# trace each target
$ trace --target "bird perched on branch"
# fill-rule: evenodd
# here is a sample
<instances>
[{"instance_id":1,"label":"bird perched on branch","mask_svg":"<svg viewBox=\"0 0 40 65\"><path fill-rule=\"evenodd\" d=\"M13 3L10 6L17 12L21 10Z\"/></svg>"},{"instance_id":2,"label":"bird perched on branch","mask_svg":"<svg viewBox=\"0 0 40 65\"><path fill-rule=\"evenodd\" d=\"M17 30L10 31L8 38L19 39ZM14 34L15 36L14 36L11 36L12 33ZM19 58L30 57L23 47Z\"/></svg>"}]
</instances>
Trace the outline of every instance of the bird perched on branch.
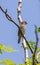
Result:
<instances>
[{"instance_id":1,"label":"bird perched on branch","mask_svg":"<svg viewBox=\"0 0 40 65\"><path fill-rule=\"evenodd\" d=\"M20 25L20 28L18 31L18 42L19 44L22 37L22 35L26 34L25 33L25 29L27 29L25 27L27 23L26 21L22 21ZM22 32L23 33L21 34L20 30L21 29Z\"/></svg>"}]
</instances>

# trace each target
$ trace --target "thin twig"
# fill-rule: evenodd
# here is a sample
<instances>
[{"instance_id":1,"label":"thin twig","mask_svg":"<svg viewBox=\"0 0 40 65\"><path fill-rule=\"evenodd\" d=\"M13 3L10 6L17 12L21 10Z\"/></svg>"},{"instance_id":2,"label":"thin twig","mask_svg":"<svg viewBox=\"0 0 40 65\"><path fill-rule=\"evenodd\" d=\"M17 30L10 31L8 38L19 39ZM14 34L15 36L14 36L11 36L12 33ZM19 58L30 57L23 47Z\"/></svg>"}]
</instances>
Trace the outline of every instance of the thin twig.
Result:
<instances>
[{"instance_id":1,"label":"thin twig","mask_svg":"<svg viewBox=\"0 0 40 65\"><path fill-rule=\"evenodd\" d=\"M34 61L35 57L38 44L38 40L39 40L37 32L37 26L35 24L35 30L36 42L35 48L33 56L33 65L35 65L35 59Z\"/></svg>"},{"instance_id":2,"label":"thin twig","mask_svg":"<svg viewBox=\"0 0 40 65\"><path fill-rule=\"evenodd\" d=\"M37 26L35 24L35 29L36 41L35 49L34 54L36 53L37 48L39 39L38 36L37 30Z\"/></svg>"}]
</instances>

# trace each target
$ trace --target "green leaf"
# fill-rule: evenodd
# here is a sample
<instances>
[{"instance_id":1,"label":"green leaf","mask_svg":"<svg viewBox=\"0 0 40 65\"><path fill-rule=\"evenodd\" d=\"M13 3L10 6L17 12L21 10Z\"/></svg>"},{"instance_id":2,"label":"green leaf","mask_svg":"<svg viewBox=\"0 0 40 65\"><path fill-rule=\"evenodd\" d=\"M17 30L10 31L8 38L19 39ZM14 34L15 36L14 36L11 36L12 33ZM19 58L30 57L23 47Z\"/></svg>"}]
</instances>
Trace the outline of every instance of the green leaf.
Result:
<instances>
[{"instance_id":1,"label":"green leaf","mask_svg":"<svg viewBox=\"0 0 40 65\"><path fill-rule=\"evenodd\" d=\"M27 65L32 65L32 60L29 58L27 58Z\"/></svg>"},{"instance_id":2,"label":"green leaf","mask_svg":"<svg viewBox=\"0 0 40 65\"><path fill-rule=\"evenodd\" d=\"M38 54L39 58L40 56L40 51Z\"/></svg>"},{"instance_id":3,"label":"green leaf","mask_svg":"<svg viewBox=\"0 0 40 65\"><path fill-rule=\"evenodd\" d=\"M37 32L40 32L40 26L38 29L37 27Z\"/></svg>"},{"instance_id":4,"label":"green leaf","mask_svg":"<svg viewBox=\"0 0 40 65\"><path fill-rule=\"evenodd\" d=\"M21 64L17 64L20 65L32 65L32 60L29 58L27 58L27 63Z\"/></svg>"},{"instance_id":5,"label":"green leaf","mask_svg":"<svg viewBox=\"0 0 40 65\"><path fill-rule=\"evenodd\" d=\"M17 50L15 50L10 46L8 46L8 47L2 44L0 44L0 53L2 53L2 49L3 50L7 52L17 52Z\"/></svg>"},{"instance_id":6,"label":"green leaf","mask_svg":"<svg viewBox=\"0 0 40 65\"><path fill-rule=\"evenodd\" d=\"M38 65L40 65L40 63L35 64Z\"/></svg>"},{"instance_id":7,"label":"green leaf","mask_svg":"<svg viewBox=\"0 0 40 65\"><path fill-rule=\"evenodd\" d=\"M7 59L4 61L0 60L0 64L9 65L16 65L14 62L8 59Z\"/></svg>"},{"instance_id":8,"label":"green leaf","mask_svg":"<svg viewBox=\"0 0 40 65\"><path fill-rule=\"evenodd\" d=\"M40 63L40 50L37 54L37 59Z\"/></svg>"},{"instance_id":9,"label":"green leaf","mask_svg":"<svg viewBox=\"0 0 40 65\"><path fill-rule=\"evenodd\" d=\"M0 44L0 49L3 49L5 46L2 44Z\"/></svg>"},{"instance_id":10,"label":"green leaf","mask_svg":"<svg viewBox=\"0 0 40 65\"><path fill-rule=\"evenodd\" d=\"M0 64L2 64L6 65L6 62L1 60L0 59Z\"/></svg>"},{"instance_id":11,"label":"green leaf","mask_svg":"<svg viewBox=\"0 0 40 65\"><path fill-rule=\"evenodd\" d=\"M35 42L30 40L29 43L32 49L34 50L35 46Z\"/></svg>"},{"instance_id":12,"label":"green leaf","mask_svg":"<svg viewBox=\"0 0 40 65\"><path fill-rule=\"evenodd\" d=\"M40 52L40 47L37 47L37 52Z\"/></svg>"},{"instance_id":13,"label":"green leaf","mask_svg":"<svg viewBox=\"0 0 40 65\"><path fill-rule=\"evenodd\" d=\"M4 50L7 52L17 52L17 50L15 50L10 46L9 46Z\"/></svg>"},{"instance_id":14,"label":"green leaf","mask_svg":"<svg viewBox=\"0 0 40 65\"><path fill-rule=\"evenodd\" d=\"M29 43L32 49L34 50L35 46L35 42L30 40ZM27 44L26 48L29 49L29 48ZM23 48L23 45L20 47Z\"/></svg>"},{"instance_id":15,"label":"green leaf","mask_svg":"<svg viewBox=\"0 0 40 65\"><path fill-rule=\"evenodd\" d=\"M17 64L20 65L27 65L25 64Z\"/></svg>"},{"instance_id":16,"label":"green leaf","mask_svg":"<svg viewBox=\"0 0 40 65\"><path fill-rule=\"evenodd\" d=\"M2 54L2 50L0 48L0 54Z\"/></svg>"},{"instance_id":17,"label":"green leaf","mask_svg":"<svg viewBox=\"0 0 40 65\"><path fill-rule=\"evenodd\" d=\"M9 65L16 65L14 62L8 59L6 59L5 62Z\"/></svg>"},{"instance_id":18,"label":"green leaf","mask_svg":"<svg viewBox=\"0 0 40 65\"><path fill-rule=\"evenodd\" d=\"M33 44L34 46L35 42L30 40L29 42L32 46Z\"/></svg>"}]
</instances>

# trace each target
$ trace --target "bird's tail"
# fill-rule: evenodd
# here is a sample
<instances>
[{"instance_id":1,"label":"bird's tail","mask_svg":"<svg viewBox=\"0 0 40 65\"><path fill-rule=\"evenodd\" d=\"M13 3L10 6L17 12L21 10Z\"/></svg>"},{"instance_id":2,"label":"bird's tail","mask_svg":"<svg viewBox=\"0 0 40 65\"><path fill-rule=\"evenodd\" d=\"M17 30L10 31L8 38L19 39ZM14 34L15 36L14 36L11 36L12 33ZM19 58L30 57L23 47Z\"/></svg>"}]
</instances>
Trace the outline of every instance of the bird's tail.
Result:
<instances>
[{"instance_id":1,"label":"bird's tail","mask_svg":"<svg viewBox=\"0 0 40 65\"><path fill-rule=\"evenodd\" d=\"M21 37L22 36L18 36L18 45L20 43Z\"/></svg>"}]
</instances>

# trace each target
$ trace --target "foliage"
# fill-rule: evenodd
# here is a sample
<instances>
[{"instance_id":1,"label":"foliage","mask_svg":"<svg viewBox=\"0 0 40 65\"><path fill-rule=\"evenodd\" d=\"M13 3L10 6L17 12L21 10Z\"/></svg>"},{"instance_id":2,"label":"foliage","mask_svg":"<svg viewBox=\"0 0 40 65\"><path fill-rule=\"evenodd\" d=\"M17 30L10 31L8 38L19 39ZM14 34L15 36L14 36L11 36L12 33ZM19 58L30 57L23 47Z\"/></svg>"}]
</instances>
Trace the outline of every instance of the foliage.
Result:
<instances>
[{"instance_id":1,"label":"foliage","mask_svg":"<svg viewBox=\"0 0 40 65\"><path fill-rule=\"evenodd\" d=\"M37 27L37 32L40 32L40 26L38 29Z\"/></svg>"},{"instance_id":2,"label":"foliage","mask_svg":"<svg viewBox=\"0 0 40 65\"><path fill-rule=\"evenodd\" d=\"M35 43L35 42L30 40L29 43L32 49L34 49L35 45L34 47ZM28 48L30 47L26 46L27 49L30 49ZM20 47L23 48L23 45Z\"/></svg>"},{"instance_id":3,"label":"foliage","mask_svg":"<svg viewBox=\"0 0 40 65\"><path fill-rule=\"evenodd\" d=\"M0 48L0 54L2 54L2 50Z\"/></svg>"},{"instance_id":4,"label":"foliage","mask_svg":"<svg viewBox=\"0 0 40 65\"><path fill-rule=\"evenodd\" d=\"M22 64L17 64L20 65L32 65L32 60L29 58L28 58L26 63ZM40 65L40 63L36 63L36 65Z\"/></svg>"},{"instance_id":5,"label":"foliage","mask_svg":"<svg viewBox=\"0 0 40 65\"><path fill-rule=\"evenodd\" d=\"M36 42L35 44L35 42L30 40L29 43L32 49L36 48L35 47Z\"/></svg>"},{"instance_id":6,"label":"foliage","mask_svg":"<svg viewBox=\"0 0 40 65\"><path fill-rule=\"evenodd\" d=\"M34 51L35 47L36 42L35 42L31 40L30 39L29 44ZM40 47L38 45L37 52L39 52L40 51ZM30 49L28 48L30 47L26 46L27 49ZM23 48L23 46L20 47Z\"/></svg>"},{"instance_id":7,"label":"foliage","mask_svg":"<svg viewBox=\"0 0 40 65\"><path fill-rule=\"evenodd\" d=\"M5 61L0 60L0 64L7 65L16 65L14 62L8 59L3 60ZM17 64L20 65L32 65L32 59L31 58L27 58L27 62L23 64ZM35 64L38 65L40 65L40 63Z\"/></svg>"},{"instance_id":8,"label":"foliage","mask_svg":"<svg viewBox=\"0 0 40 65\"><path fill-rule=\"evenodd\" d=\"M39 52L40 51L40 47L38 45L37 52Z\"/></svg>"},{"instance_id":9,"label":"foliage","mask_svg":"<svg viewBox=\"0 0 40 65\"><path fill-rule=\"evenodd\" d=\"M15 50L10 46L6 47L5 45L1 44L0 45L0 54L2 54L2 51L9 52L17 52L17 50Z\"/></svg>"},{"instance_id":10,"label":"foliage","mask_svg":"<svg viewBox=\"0 0 40 65\"><path fill-rule=\"evenodd\" d=\"M40 63L40 52L38 53L37 54L37 59Z\"/></svg>"},{"instance_id":11,"label":"foliage","mask_svg":"<svg viewBox=\"0 0 40 65\"><path fill-rule=\"evenodd\" d=\"M0 64L9 65L17 65L15 63L8 59L5 59L5 61L0 60Z\"/></svg>"}]
</instances>

